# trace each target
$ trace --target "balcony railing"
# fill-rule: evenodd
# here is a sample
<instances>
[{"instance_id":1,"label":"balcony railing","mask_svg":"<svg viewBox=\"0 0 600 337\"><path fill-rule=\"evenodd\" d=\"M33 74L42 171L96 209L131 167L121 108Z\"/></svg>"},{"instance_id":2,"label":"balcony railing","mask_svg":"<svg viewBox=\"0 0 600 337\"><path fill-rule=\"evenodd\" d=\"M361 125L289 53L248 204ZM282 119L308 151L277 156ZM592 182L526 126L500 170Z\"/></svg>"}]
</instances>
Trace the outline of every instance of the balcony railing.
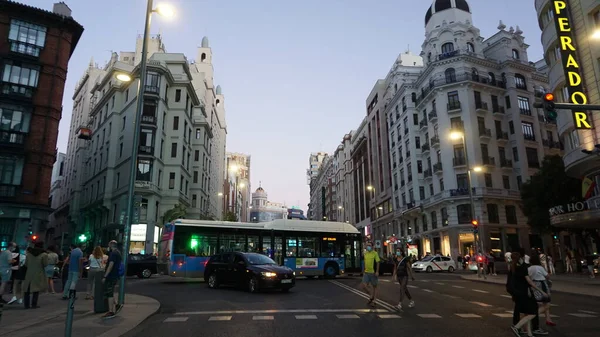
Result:
<instances>
[{"instance_id":1,"label":"balcony railing","mask_svg":"<svg viewBox=\"0 0 600 337\"><path fill-rule=\"evenodd\" d=\"M484 165L495 166L496 164L495 159L494 157L484 156L482 157L482 161Z\"/></svg>"},{"instance_id":2,"label":"balcony railing","mask_svg":"<svg viewBox=\"0 0 600 337\"><path fill-rule=\"evenodd\" d=\"M487 128L479 128L479 136L483 138L491 138L492 134L491 129Z\"/></svg>"},{"instance_id":3,"label":"balcony railing","mask_svg":"<svg viewBox=\"0 0 600 337\"><path fill-rule=\"evenodd\" d=\"M1 144L10 145L23 145L25 141L25 139L26 133L4 130L0 130L0 142Z\"/></svg>"},{"instance_id":4,"label":"balcony railing","mask_svg":"<svg viewBox=\"0 0 600 337\"><path fill-rule=\"evenodd\" d=\"M451 189L450 192L450 197L465 196L469 195L469 189L467 188L459 188L455 189ZM476 189L474 188L472 188L472 193L475 194L476 194Z\"/></svg>"},{"instance_id":5,"label":"balcony railing","mask_svg":"<svg viewBox=\"0 0 600 337\"><path fill-rule=\"evenodd\" d=\"M524 134L523 136L524 140L531 141L536 141L535 135L529 134Z\"/></svg>"},{"instance_id":6,"label":"balcony railing","mask_svg":"<svg viewBox=\"0 0 600 337\"><path fill-rule=\"evenodd\" d=\"M0 184L0 198L15 197L16 197L17 191L18 186L14 185L2 184Z\"/></svg>"},{"instance_id":7,"label":"balcony railing","mask_svg":"<svg viewBox=\"0 0 600 337\"><path fill-rule=\"evenodd\" d=\"M434 108L434 110L431 111L433 112L428 113L428 117L429 121L434 122L434 120L437 120L437 112Z\"/></svg>"},{"instance_id":8,"label":"balcony railing","mask_svg":"<svg viewBox=\"0 0 600 337\"><path fill-rule=\"evenodd\" d=\"M500 162L500 166L504 168L511 168L513 167L513 163L512 160L505 159L501 159Z\"/></svg>"},{"instance_id":9,"label":"balcony railing","mask_svg":"<svg viewBox=\"0 0 600 337\"><path fill-rule=\"evenodd\" d=\"M11 95L24 97L29 98L33 97L34 92L35 88L28 86L13 83L9 82L2 82L2 94L7 95Z\"/></svg>"},{"instance_id":10,"label":"balcony railing","mask_svg":"<svg viewBox=\"0 0 600 337\"><path fill-rule=\"evenodd\" d=\"M450 84L463 82L468 81L480 83L499 88L506 89L506 83L495 79L491 79L488 77L467 72L465 73L461 73L448 76L444 73L435 74L432 77L437 79L430 82L423 87L419 96L418 96L416 104L418 105L436 88Z\"/></svg>"},{"instance_id":11,"label":"balcony railing","mask_svg":"<svg viewBox=\"0 0 600 337\"><path fill-rule=\"evenodd\" d=\"M508 140L509 138L508 132L498 131L496 133L496 139L499 140Z\"/></svg>"},{"instance_id":12,"label":"balcony railing","mask_svg":"<svg viewBox=\"0 0 600 337\"><path fill-rule=\"evenodd\" d=\"M421 145L421 149L423 153L424 152L430 151L430 145L427 143L425 143Z\"/></svg>"},{"instance_id":13,"label":"balcony railing","mask_svg":"<svg viewBox=\"0 0 600 337\"><path fill-rule=\"evenodd\" d=\"M521 115L528 116L532 116L532 113L530 109L521 109L523 108L519 109Z\"/></svg>"},{"instance_id":14,"label":"balcony railing","mask_svg":"<svg viewBox=\"0 0 600 337\"><path fill-rule=\"evenodd\" d=\"M456 157L454 158L453 159L453 166L455 167L460 166L464 166L466 165L466 161L464 157Z\"/></svg>"},{"instance_id":15,"label":"balcony railing","mask_svg":"<svg viewBox=\"0 0 600 337\"><path fill-rule=\"evenodd\" d=\"M487 102L483 102L479 101L480 102L475 102L476 111L477 110L478 110L482 112L486 112L489 111Z\"/></svg>"},{"instance_id":16,"label":"balcony railing","mask_svg":"<svg viewBox=\"0 0 600 337\"><path fill-rule=\"evenodd\" d=\"M496 113L505 114L505 107L503 106L502 106L497 105L493 106L493 113L496 114Z\"/></svg>"},{"instance_id":17,"label":"balcony railing","mask_svg":"<svg viewBox=\"0 0 600 337\"><path fill-rule=\"evenodd\" d=\"M425 169L423 175L424 173L424 178L427 178L432 177L433 172L432 171L431 169Z\"/></svg>"},{"instance_id":18,"label":"balcony railing","mask_svg":"<svg viewBox=\"0 0 600 337\"><path fill-rule=\"evenodd\" d=\"M148 93L155 94L159 94L160 92L160 88L158 86L152 85L145 85L145 92Z\"/></svg>"},{"instance_id":19,"label":"balcony railing","mask_svg":"<svg viewBox=\"0 0 600 337\"><path fill-rule=\"evenodd\" d=\"M448 112L454 111L461 110L461 102L459 101L452 101L454 102L447 103L447 108Z\"/></svg>"},{"instance_id":20,"label":"balcony railing","mask_svg":"<svg viewBox=\"0 0 600 337\"><path fill-rule=\"evenodd\" d=\"M150 146L139 146L139 153L142 154L153 155L154 153L154 147Z\"/></svg>"},{"instance_id":21,"label":"balcony railing","mask_svg":"<svg viewBox=\"0 0 600 337\"><path fill-rule=\"evenodd\" d=\"M156 125L156 117L151 115L142 115L141 123Z\"/></svg>"},{"instance_id":22,"label":"balcony railing","mask_svg":"<svg viewBox=\"0 0 600 337\"><path fill-rule=\"evenodd\" d=\"M422 119L419 124L421 129L427 127L428 123L426 119Z\"/></svg>"},{"instance_id":23,"label":"balcony railing","mask_svg":"<svg viewBox=\"0 0 600 337\"><path fill-rule=\"evenodd\" d=\"M437 136L433 136L435 137L432 137L430 142L432 146L439 145L440 141L439 137Z\"/></svg>"},{"instance_id":24,"label":"balcony railing","mask_svg":"<svg viewBox=\"0 0 600 337\"><path fill-rule=\"evenodd\" d=\"M433 171L437 173L438 172L442 172L443 168L443 167L442 163L437 163L433 165Z\"/></svg>"}]
</instances>

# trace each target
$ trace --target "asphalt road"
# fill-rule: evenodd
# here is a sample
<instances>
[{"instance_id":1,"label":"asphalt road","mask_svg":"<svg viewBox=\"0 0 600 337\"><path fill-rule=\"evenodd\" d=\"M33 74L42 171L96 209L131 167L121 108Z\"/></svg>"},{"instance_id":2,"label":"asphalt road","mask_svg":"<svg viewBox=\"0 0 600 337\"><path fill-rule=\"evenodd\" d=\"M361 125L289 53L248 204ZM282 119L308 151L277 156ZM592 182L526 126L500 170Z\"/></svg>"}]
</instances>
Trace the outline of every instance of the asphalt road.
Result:
<instances>
[{"instance_id":1,"label":"asphalt road","mask_svg":"<svg viewBox=\"0 0 600 337\"><path fill-rule=\"evenodd\" d=\"M272 336L301 337L342 336L355 337L407 334L423 335L428 337L469 336L512 336L509 329L512 319L512 302L506 295L504 286L463 280L458 275L444 274L417 274L417 280L410 283L410 290L416 303L415 307L398 312L392 309L398 300L398 287L388 275L380 278L380 300L376 309L369 308L366 304L366 296L358 290L360 278L344 278L333 280L298 280L297 285L290 293L271 292L255 294L235 289L208 289L206 284L197 282L175 282L174 278L162 277L135 283L130 286L129 291L156 298L162 305L160 312L126 335L126 337L161 336L195 337L199 335L211 336ZM542 328L550 332L550 336L597 337L600 330L600 299L556 293L553 298L552 316L558 327L546 327L541 316Z\"/></svg>"}]
</instances>

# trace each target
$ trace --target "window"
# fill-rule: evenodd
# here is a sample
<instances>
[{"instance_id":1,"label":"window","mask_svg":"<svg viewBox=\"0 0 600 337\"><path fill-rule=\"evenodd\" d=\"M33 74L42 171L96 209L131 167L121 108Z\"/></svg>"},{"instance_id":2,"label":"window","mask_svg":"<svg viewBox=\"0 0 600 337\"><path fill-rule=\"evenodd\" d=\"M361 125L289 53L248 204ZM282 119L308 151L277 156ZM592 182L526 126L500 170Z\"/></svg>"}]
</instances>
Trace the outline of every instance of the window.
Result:
<instances>
[{"instance_id":1,"label":"window","mask_svg":"<svg viewBox=\"0 0 600 337\"><path fill-rule=\"evenodd\" d=\"M475 52L475 48L473 44L469 42L467 44L467 51L470 52Z\"/></svg>"},{"instance_id":2,"label":"window","mask_svg":"<svg viewBox=\"0 0 600 337\"><path fill-rule=\"evenodd\" d=\"M171 148L171 158L176 158L177 156L177 143L172 143Z\"/></svg>"},{"instance_id":3,"label":"window","mask_svg":"<svg viewBox=\"0 0 600 337\"><path fill-rule=\"evenodd\" d=\"M309 258L318 257L318 239L313 237L298 237L298 245L297 256L300 257Z\"/></svg>"},{"instance_id":4,"label":"window","mask_svg":"<svg viewBox=\"0 0 600 337\"><path fill-rule=\"evenodd\" d=\"M201 129L196 129L196 139L200 139L201 137Z\"/></svg>"},{"instance_id":5,"label":"window","mask_svg":"<svg viewBox=\"0 0 600 337\"><path fill-rule=\"evenodd\" d=\"M31 114L30 110L20 106L4 104L0 104L0 130L4 131L21 132L25 133L29 132L30 122L31 118ZM9 141L11 143L13 143L13 137L11 134ZM5 142L4 135L0 139L1 142ZM16 137L14 140L17 141Z\"/></svg>"},{"instance_id":6,"label":"window","mask_svg":"<svg viewBox=\"0 0 600 337\"><path fill-rule=\"evenodd\" d=\"M456 82L456 73L454 68L449 68L445 70L445 77L446 83L452 83Z\"/></svg>"},{"instance_id":7,"label":"window","mask_svg":"<svg viewBox=\"0 0 600 337\"><path fill-rule=\"evenodd\" d=\"M174 189L175 187L175 174L174 172L170 172L169 175L169 189Z\"/></svg>"},{"instance_id":8,"label":"window","mask_svg":"<svg viewBox=\"0 0 600 337\"><path fill-rule=\"evenodd\" d=\"M531 116L531 110L529 102L529 99L526 97L518 96L518 106L521 114Z\"/></svg>"},{"instance_id":9,"label":"window","mask_svg":"<svg viewBox=\"0 0 600 337\"><path fill-rule=\"evenodd\" d=\"M518 60L520 59L519 51L515 49L512 49L512 58Z\"/></svg>"},{"instance_id":10,"label":"window","mask_svg":"<svg viewBox=\"0 0 600 337\"><path fill-rule=\"evenodd\" d=\"M155 93L159 93L160 91L160 74L159 74L155 72L147 72L146 79L145 87L145 91L147 91Z\"/></svg>"},{"instance_id":11,"label":"window","mask_svg":"<svg viewBox=\"0 0 600 337\"><path fill-rule=\"evenodd\" d=\"M522 122L522 130L524 138L524 139L528 140L535 141L535 136L533 126L533 124L528 122Z\"/></svg>"},{"instance_id":12,"label":"window","mask_svg":"<svg viewBox=\"0 0 600 337\"><path fill-rule=\"evenodd\" d=\"M141 181L145 181L149 182L152 181L152 161L150 160L142 159L138 159L138 166L137 171L136 180Z\"/></svg>"},{"instance_id":13,"label":"window","mask_svg":"<svg viewBox=\"0 0 600 337\"><path fill-rule=\"evenodd\" d=\"M505 104L507 109L510 109L511 107L511 103L510 96L505 96Z\"/></svg>"},{"instance_id":14,"label":"window","mask_svg":"<svg viewBox=\"0 0 600 337\"><path fill-rule=\"evenodd\" d=\"M517 181L517 186L518 190L521 190L522 184L522 177L520 176L518 176L516 177Z\"/></svg>"},{"instance_id":15,"label":"window","mask_svg":"<svg viewBox=\"0 0 600 337\"><path fill-rule=\"evenodd\" d=\"M517 219L516 207L512 205L506 205L505 208L506 218L507 224L518 224Z\"/></svg>"},{"instance_id":16,"label":"window","mask_svg":"<svg viewBox=\"0 0 600 337\"><path fill-rule=\"evenodd\" d=\"M423 173L423 167L422 162L421 160L417 160L417 169L418 173Z\"/></svg>"},{"instance_id":17,"label":"window","mask_svg":"<svg viewBox=\"0 0 600 337\"><path fill-rule=\"evenodd\" d=\"M9 39L11 51L38 57L43 46L44 48L47 28L39 25L33 24L18 20L12 20L11 22L8 39Z\"/></svg>"},{"instance_id":18,"label":"window","mask_svg":"<svg viewBox=\"0 0 600 337\"><path fill-rule=\"evenodd\" d=\"M426 198L425 193L425 188L424 186L420 186L419 188L419 192L420 200L424 200Z\"/></svg>"},{"instance_id":19,"label":"window","mask_svg":"<svg viewBox=\"0 0 600 337\"><path fill-rule=\"evenodd\" d=\"M2 82L3 82L2 89L2 94L12 94L21 95L27 97L32 97L33 93L32 87L33 88L37 87L39 75L39 71L37 67L24 65L14 62L6 61L3 71Z\"/></svg>"},{"instance_id":20,"label":"window","mask_svg":"<svg viewBox=\"0 0 600 337\"><path fill-rule=\"evenodd\" d=\"M500 223L499 217L498 206L497 204L487 204L488 221L491 223Z\"/></svg>"},{"instance_id":21,"label":"window","mask_svg":"<svg viewBox=\"0 0 600 337\"><path fill-rule=\"evenodd\" d=\"M449 223L449 218L448 214L447 209L448 208L444 207L440 209L442 224L442 226L447 226Z\"/></svg>"},{"instance_id":22,"label":"window","mask_svg":"<svg viewBox=\"0 0 600 337\"><path fill-rule=\"evenodd\" d=\"M518 148L517 147L513 147L512 149L513 155L513 160L516 162L520 161L519 160Z\"/></svg>"},{"instance_id":23,"label":"window","mask_svg":"<svg viewBox=\"0 0 600 337\"><path fill-rule=\"evenodd\" d=\"M19 157L6 155L2 155L0 158L0 184L7 185L21 185L23 167L24 165L24 159ZM6 195L5 187L0 187L0 196L14 196L15 193L10 193L10 195Z\"/></svg>"},{"instance_id":24,"label":"window","mask_svg":"<svg viewBox=\"0 0 600 337\"><path fill-rule=\"evenodd\" d=\"M457 183L457 188L460 189L468 190L468 176L465 172L465 174L458 174L456 175Z\"/></svg>"},{"instance_id":25,"label":"window","mask_svg":"<svg viewBox=\"0 0 600 337\"><path fill-rule=\"evenodd\" d=\"M447 96L448 98L448 109L451 110L460 108L460 103L458 91L451 91L453 92L448 92Z\"/></svg>"},{"instance_id":26,"label":"window","mask_svg":"<svg viewBox=\"0 0 600 337\"><path fill-rule=\"evenodd\" d=\"M517 89L527 90L526 80L524 76L520 74L515 74L514 81L515 79L515 84Z\"/></svg>"},{"instance_id":27,"label":"window","mask_svg":"<svg viewBox=\"0 0 600 337\"><path fill-rule=\"evenodd\" d=\"M528 165L531 168L539 168L540 164L537 150L536 148L532 148L526 147L526 154Z\"/></svg>"},{"instance_id":28,"label":"window","mask_svg":"<svg viewBox=\"0 0 600 337\"><path fill-rule=\"evenodd\" d=\"M510 134L514 134L515 132L514 123L513 121L509 121L509 130Z\"/></svg>"},{"instance_id":29,"label":"window","mask_svg":"<svg viewBox=\"0 0 600 337\"><path fill-rule=\"evenodd\" d=\"M442 54L447 53L453 52L454 51L454 47L453 43L449 42L448 43L444 43L441 48Z\"/></svg>"},{"instance_id":30,"label":"window","mask_svg":"<svg viewBox=\"0 0 600 337\"><path fill-rule=\"evenodd\" d=\"M418 114L413 114L413 125L419 125Z\"/></svg>"},{"instance_id":31,"label":"window","mask_svg":"<svg viewBox=\"0 0 600 337\"><path fill-rule=\"evenodd\" d=\"M173 130L178 130L179 124L179 118L178 116L174 116L173 119Z\"/></svg>"},{"instance_id":32,"label":"window","mask_svg":"<svg viewBox=\"0 0 600 337\"><path fill-rule=\"evenodd\" d=\"M193 183L198 183L199 173L198 171L194 171L193 174Z\"/></svg>"},{"instance_id":33,"label":"window","mask_svg":"<svg viewBox=\"0 0 600 337\"><path fill-rule=\"evenodd\" d=\"M175 96L175 102L180 102L181 100L181 89L176 89Z\"/></svg>"},{"instance_id":34,"label":"window","mask_svg":"<svg viewBox=\"0 0 600 337\"><path fill-rule=\"evenodd\" d=\"M144 198L141 199L141 200L139 212L139 220L142 221L146 221L148 220L147 215L148 217L148 199Z\"/></svg>"},{"instance_id":35,"label":"window","mask_svg":"<svg viewBox=\"0 0 600 337\"><path fill-rule=\"evenodd\" d=\"M471 208L470 204L462 204L457 206L457 211L458 223L461 224L467 224L471 223L472 219L471 212Z\"/></svg>"},{"instance_id":36,"label":"window","mask_svg":"<svg viewBox=\"0 0 600 337\"><path fill-rule=\"evenodd\" d=\"M194 194L192 196L192 207L195 208L197 207L197 196L198 195Z\"/></svg>"},{"instance_id":37,"label":"window","mask_svg":"<svg viewBox=\"0 0 600 337\"><path fill-rule=\"evenodd\" d=\"M503 184L504 189L510 189L510 177L505 175L502 176Z\"/></svg>"},{"instance_id":38,"label":"window","mask_svg":"<svg viewBox=\"0 0 600 337\"><path fill-rule=\"evenodd\" d=\"M154 143L153 138L153 130L149 129L141 129L140 136L139 146L142 147L153 147ZM146 152L151 151L151 149L148 149L148 151L143 151Z\"/></svg>"},{"instance_id":39,"label":"window","mask_svg":"<svg viewBox=\"0 0 600 337\"><path fill-rule=\"evenodd\" d=\"M415 145L417 149L420 149L421 146L420 141L420 137L416 136L418 137L415 137Z\"/></svg>"},{"instance_id":40,"label":"window","mask_svg":"<svg viewBox=\"0 0 600 337\"><path fill-rule=\"evenodd\" d=\"M194 155L194 161L198 162L199 160L199 156L200 152L199 150L195 150Z\"/></svg>"},{"instance_id":41,"label":"window","mask_svg":"<svg viewBox=\"0 0 600 337\"><path fill-rule=\"evenodd\" d=\"M485 184L487 188L493 188L493 182L492 175L490 173L486 173L484 174Z\"/></svg>"}]
</instances>

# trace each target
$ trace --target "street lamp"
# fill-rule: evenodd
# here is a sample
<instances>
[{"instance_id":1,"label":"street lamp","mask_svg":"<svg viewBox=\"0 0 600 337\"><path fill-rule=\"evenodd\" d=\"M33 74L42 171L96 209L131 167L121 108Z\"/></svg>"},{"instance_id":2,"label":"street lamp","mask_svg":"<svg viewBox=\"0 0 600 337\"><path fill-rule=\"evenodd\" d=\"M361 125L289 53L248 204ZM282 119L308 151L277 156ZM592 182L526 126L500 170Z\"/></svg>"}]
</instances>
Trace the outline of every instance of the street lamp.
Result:
<instances>
[{"instance_id":1,"label":"street lamp","mask_svg":"<svg viewBox=\"0 0 600 337\"><path fill-rule=\"evenodd\" d=\"M123 73L119 73L115 76L117 80L124 82L130 82L132 79L130 75L128 74Z\"/></svg>"},{"instance_id":2,"label":"street lamp","mask_svg":"<svg viewBox=\"0 0 600 337\"><path fill-rule=\"evenodd\" d=\"M139 121L143 112L144 102L144 95L146 80L146 73L148 46L150 31L151 17L154 12L167 17L174 15L173 9L167 5L160 5L155 9L153 9L153 0L147 0L147 9L145 15L145 25L143 37L142 50L140 63L139 82L137 97L137 103L134 118L134 124L132 148L129 182L127 198L127 214L123 237L123 252L122 256L125 272L125 276L128 265L128 261L130 238L130 234L132 223L135 189L137 157L140 129L140 125ZM121 277L119 289L119 298L118 303L123 305L125 300L125 277ZM127 77L123 74L119 74L123 80L127 79L131 80L131 76ZM118 269L118 266L113 267Z\"/></svg>"},{"instance_id":3,"label":"street lamp","mask_svg":"<svg viewBox=\"0 0 600 337\"><path fill-rule=\"evenodd\" d=\"M600 28L598 29L597 29L592 33L591 38L596 40L600 40Z\"/></svg>"}]
</instances>

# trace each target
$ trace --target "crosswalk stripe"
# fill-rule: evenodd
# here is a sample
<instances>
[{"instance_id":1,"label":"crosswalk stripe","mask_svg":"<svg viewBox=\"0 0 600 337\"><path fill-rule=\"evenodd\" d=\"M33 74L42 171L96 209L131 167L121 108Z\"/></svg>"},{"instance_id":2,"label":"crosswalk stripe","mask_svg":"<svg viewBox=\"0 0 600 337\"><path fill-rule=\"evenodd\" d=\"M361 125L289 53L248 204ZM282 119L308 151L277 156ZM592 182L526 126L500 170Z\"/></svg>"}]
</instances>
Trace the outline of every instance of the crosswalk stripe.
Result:
<instances>
[{"instance_id":1,"label":"crosswalk stripe","mask_svg":"<svg viewBox=\"0 0 600 337\"><path fill-rule=\"evenodd\" d=\"M209 321L228 321L232 319L232 316L211 316L209 319Z\"/></svg>"},{"instance_id":2,"label":"crosswalk stripe","mask_svg":"<svg viewBox=\"0 0 600 337\"><path fill-rule=\"evenodd\" d=\"M494 313L493 315L503 318L512 318L513 316L513 314L505 313Z\"/></svg>"},{"instance_id":3,"label":"crosswalk stripe","mask_svg":"<svg viewBox=\"0 0 600 337\"><path fill-rule=\"evenodd\" d=\"M489 293L489 292L481 290L475 289L473 289L473 291L481 293Z\"/></svg>"},{"instance_id":4,"label":"crosswalk stripe","mask_svg":"<svg viewBox=\"0 0 600 337\"><path fill-rule=\"evenodd\" d=\"M190 318L188 317L169 317L163 321L163 323L176 322L185 322Z\"/></svg>"},{"instance_id":5,"label":"crosswalk stripe","mask_svg":"<svg viewBox=\"0 0 600 337\"><path fill-rule=\"evenodd\" d=\"M484 307L490 307L491 305L485 303L473 301L470 302L470 303L478 305Z\"/></svg>"},{"instance_id":6,"label":"crosswalk stripe","mask_svg":"<svg viewBox=\"0 0 600 337\"><path fill-rule=\"evenodd\" d=\"M361 318L357 315L337 315L336 314L337 318L342 319L357 319Z\"/></svg>"},{"instance_id":7,"label":"crosswalk stripe","mask_svg":"<svg viewBox=\"0 0 600 337\"><path fill-rule=\"evenodd\" d=\"M578 310L579 312L588 314L597 315L598 313L593 311L583 310Z\"/></svg>"},{"instance_id":8,"label":"crosswalk stripe","mask_svg":"<svg viewBox=\"0 0 600 337\"><path fill-rule=\"evenodd\" d=\"M401 318L401 316L392 314L382 314L377 316L380 318L385 319L390 319Z\"/></svg>"},{"instance_id":9,"label":"crosswalk stripe","mask_svg":"<svg viewBox=\"0 0 600 337\"><path fill-rule=\"evenodd\" d=\"M597 316L585 313L569 313L569 315L580 318L593 318L597 317Z\"/></svg>"},{"instance_id":10,"label":"crosswalk stripe","mask_svg":"<svg viewBox=\"0 0 600 337\"><path fill-rule=\"evenodd\" d=\"M296 315L295 318L299 320L316 319L317 319L317 316L315 315Z\"/></svg>"},{"instance_id":11,"label":"crosswalk stripe","mask_svg":"<svg viewBox=\"0 0 600 337\"><path fill-rule=\"evenodd\" d=\"M508 295L500 295L501 297L510 298L512 299L512 296Z\"/></svg>"},{"instance_id":12,"label":"crosswalk stripe","mask_svg":"<svg viewBox=\"0 0 600 337\"><path fill-rule=\"evenodd\" d=\"M437 282L434 284L441 285L445 285L445 283Z\"/></svg>"},{"instance_id":13,"label":"crosswalk stripe","mask_svg":"<svg viewBox=\"0 0 600 337\"><path fill-rule=\"evenodd\" d=\"M454 314L457 316L463 318L481 318L481 316L480 315L472 314Z\"/></svg>"},{"instance_id":14,"label":"crosswalk stripe","mask_svg":"<svg viewBox=\"0 0 600 337\"><path fill-rule=\"evenodd\" d=\"M455 285L452 286L455 288L460 289L464 289L464 287Z\"/></svg>"},{"instance_id":15,"label":"crosswalk stripe","mask_svg":"<svg viewBox=\"0 0 600 337\"><path fill-rule=\"evenodd\" d=\"M460 298L457 296L455 296L447 294L443 294L443 296L455 299Z\"/></svg>"},{"instance_id":16,"label":"crosswalk stripe","mask_svg":"<svg viewBox=\"0 0 600 337\"><path fill-rule=\"evenodd\" d=\"M418 288L418 286L411 285L407 285L408 288Z\"/></svg>"},{"instance_id":17,"label":"crosswalk stripe","mask_svg":"<svg viewBox=\"0 0 600 337\"><path fill-rule=\"evenodd\" d=\"M442 318L442 317L436 314L418 314L416 315L422 318Z\"/></svg>"},{"instance_id":18,"label":"crosswalk stripe","mask_svg":"<svg viewBox=\"0 0 600 337\"><path fill-rule=\"evenodd\" d=\"M423 291L431 293L435 292L434 291L427 289L423 289Z\"/></svg>"},{"instance_id":19,"label":"crosswalk stripe","mask_svg":"<svg viewBox=\"0 0 600 337\"><path fill-rule=\"evenodd\" d=\"M274 320L274 316L253 316L252 320Z\"/></svg>"},{"instance_id":20,"label":"crosswalk stripe","mask_svg":"<svg viewBox=\"0 0 600 337\"><path fill-rule=\"evenodd\" d=\"M387 279L383 279L380 281L385 282L389 282L387 283L391 282L391 281Z\"/></svg>"}]
</instances>

